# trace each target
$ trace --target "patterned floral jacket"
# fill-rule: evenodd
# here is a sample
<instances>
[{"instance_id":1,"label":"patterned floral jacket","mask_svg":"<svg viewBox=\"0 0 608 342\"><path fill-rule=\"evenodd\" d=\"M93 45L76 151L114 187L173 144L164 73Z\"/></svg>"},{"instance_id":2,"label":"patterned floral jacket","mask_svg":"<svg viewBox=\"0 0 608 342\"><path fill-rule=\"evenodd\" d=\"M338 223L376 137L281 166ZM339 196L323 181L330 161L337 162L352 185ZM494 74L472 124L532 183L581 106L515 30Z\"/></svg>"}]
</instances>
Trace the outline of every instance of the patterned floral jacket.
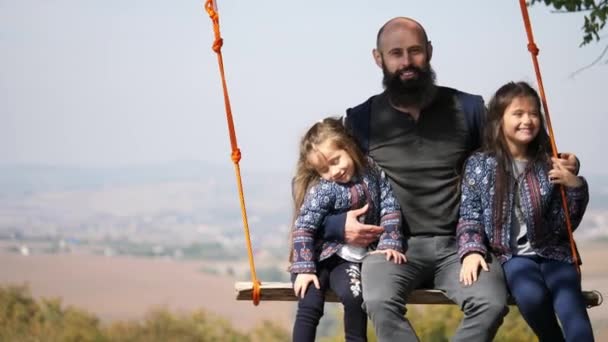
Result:
<instances>
[{"instance_id":1,"label":"patterned floral jacket","mask_svg":"<svg viewBox=\"0 0 608 342\"><path fill-rule=\"evenodd\" d=\"M485 256L488 251L496 255L501 264L512 258L511 244L511 226L514 201L515 181L510 182L510 189L504 210L505 214L502 226L494 227L493 208L497 162L492 156L484 153L475 153L467 160L463 177L460 216L457 231L460 258L471 252L478 252ZM535 163L527 167L520 179L519 194L521 201L521 207L527 228L527 236L535 253L545 258L573 263L570 249L565 217L559 187L550 183L548 176L550 165ZM587 182L583 178L583 186L576 188L566 188L566 197L573 229L577 228L582 218L589 199Z\"/></svg>"},{"instance_id":2,"label":"patterned floral jacket","mask_svg":"<svg viewBox=\"0 0 608 342\"><path fill-rule=\"evenodd\" d=\"M316 262L329 258L339 250L342 244L335 241L323 241L317 233L322 226L327 215L342 213L354 209L360 208L368 202L369 206L362 221L367 224L379 224L385 229L384 233L380 236L377 249L394 249L403 253L403 242L401 230L401 217L400 206L394 196L387 177L371 158L368 159L369 166L363 175L346 184L341 184L322 179L308 191L294 225L292 265L290 269L291 273L316 273Z\"/></svg>"}]
</instances>

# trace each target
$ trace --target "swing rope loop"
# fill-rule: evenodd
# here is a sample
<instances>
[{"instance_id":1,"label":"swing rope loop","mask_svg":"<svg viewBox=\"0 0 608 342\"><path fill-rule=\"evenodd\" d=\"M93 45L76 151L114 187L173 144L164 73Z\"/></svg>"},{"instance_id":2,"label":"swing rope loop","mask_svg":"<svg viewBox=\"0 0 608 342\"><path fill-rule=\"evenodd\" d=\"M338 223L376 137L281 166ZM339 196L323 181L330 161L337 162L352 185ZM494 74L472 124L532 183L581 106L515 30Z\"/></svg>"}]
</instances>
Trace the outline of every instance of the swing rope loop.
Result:
<instances>
[{"instance_id":1,"label":"swing rope loop","mask_svg":"<svg viewBox=\"0 0 608 342\"><path fill-rule=\"evenodd\" d=\"M216 53L221 53L221 49L223 45L223 40L220 36L219 23L219 15L216 8L215 4L213 0L208 0L205 4L205 8L213 24L213 27L215 39L211 49Z\"/></svg>"},{"instance_id":2,"label":"swing rope loop","mask_svg":"<svg viewBox=\"0 0 608 342\"><path fill-rule=\"evenodd\" d=\"M241 152L238 147L231 109L224 69L223 59L221 51L223 44L223 40L220 34L219 15L214 0L206 0L205 8L212 22L215 39L211 49L217 54L223 92L225 108L231 146L231 159L234 165L241 209L241 213L247 248L251 275L253 287L252 296L253 304L257 306L260 300L260 288L261 284L256 275L253 252L251 242L246 210L244 194L242 183L239 163L241 159Z\"/></svg>"},{"instance_id":3,"label":"swing rope loop","mask_svg":"<svg viewBox=\"0 0 608 342\"><path fill-rule=\"evenodd\" d=\"M543 107L550 140L552 153L553 157L558 157L558 152L553 131L547 102L545 94L539 65L537 57L539 50L534 41L532 28L526 4L526 0L520 0L520 6L528 40L528 49L531 54L540 94L541 100ZM575 241L574 242L573 231L564 186L560 184L560 189L562 204L564 210L568 235L569 239L573 262L579 275L580 273L579 257Z\"/></svg>"}]
</instances>

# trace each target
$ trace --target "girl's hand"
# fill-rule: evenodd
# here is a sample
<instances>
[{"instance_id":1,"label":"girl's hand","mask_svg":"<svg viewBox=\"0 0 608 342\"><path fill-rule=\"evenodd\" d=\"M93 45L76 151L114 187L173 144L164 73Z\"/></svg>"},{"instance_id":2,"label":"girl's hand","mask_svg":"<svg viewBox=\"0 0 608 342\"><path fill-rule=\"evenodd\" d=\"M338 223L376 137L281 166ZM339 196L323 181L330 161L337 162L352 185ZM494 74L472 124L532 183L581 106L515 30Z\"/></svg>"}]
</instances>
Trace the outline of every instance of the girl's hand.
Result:
<instances>
[{"instance_id":1,"label":"girl's hand","mask_svg":"<svg viewBox=\"0 0 608 342\"><path fill-rule=\"evenodd\" d=\"M480 265L485 271L489 271L487 264L482 255L476 252L472 252L464 257L461 269L459 278L460 282L467 286L471 285L478 280L478 272Z\"/></svg>"},{"instance_id":2,"label":"girl's hand","mask_svg":"<svg viewBox=\"0 0 608 342\"><path fill-rule=\"evenodd\" d=\"M369 253L370 254L385 254L386 256L386 260L389 261L393 258L394 263L399 264L405 263L407 260L405 254L392 249L387 249L385 250L376 250Z\"/></svg>"},{"instance_id":3,"label":"girl's hand","mask_svg":"<svg viewBox=\"0 0 608 342\"><path fill-rule=\"evenodd\" d=\"M574 154L570 153L559 153L559 158L553 157L551 159L553 164L558 163L562 165L568 170L574 174L576 175L577 174L578 164L577 158Z\"/></svg>"},{"instance_id":4,"label":"girl's hand","mask_svg":"<svg viewBox=\"0 0 608 342\"><path fill-rule=\"evenodd\" d=\"M293 286L296 297L304 298L307 288L312 281L317 289L320 289L319 281L316 274L302 273L297 275Z\"/></svg>"},{"instance_id":5,"label":"girl's hand","mask_svg":"<svg viewBox=\"0 0 608 342\"><path fill-rule=\"evenodd\" d=\"M553 168L548 173L549 178L552 184L561 184L568 187L578 187L582 186L583 182L580 178L567 169L563 164L558 162L553 162Z\"/></svg>"}]
</instances>

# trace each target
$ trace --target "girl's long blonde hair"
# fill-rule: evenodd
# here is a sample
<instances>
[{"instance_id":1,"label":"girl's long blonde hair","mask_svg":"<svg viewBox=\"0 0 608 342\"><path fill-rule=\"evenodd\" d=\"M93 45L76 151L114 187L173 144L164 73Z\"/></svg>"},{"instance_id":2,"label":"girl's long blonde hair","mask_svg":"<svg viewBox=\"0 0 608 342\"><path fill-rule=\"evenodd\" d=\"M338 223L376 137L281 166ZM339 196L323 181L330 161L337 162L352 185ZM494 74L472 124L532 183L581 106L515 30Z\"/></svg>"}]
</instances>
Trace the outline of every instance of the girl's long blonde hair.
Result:
<instances>
[{"instance_id":1,"label":"girl's long blonde hair","mask_svg":"<svg viewBox=\"0 0 608 342\"><path fill-rule=\"evenodd\" d=\"M296 167L296 171L292 183L293 205L294 203L293 212L292 228L290 232L290 242L291 248L289 260L292 261L293 247L292 234L296 218L298 216L306 194L311 187L319 182L320 177L315 168L310 164L309 159L310 153L316 151L317 147L327 141L331 141L333 147L337 149L341 149L347 152L352 159L355 166L355 174L359 175L367 166L366 157L358 146L354 138L344 127L340 118L332 117L328 117L314 124L305 134L302 138L299 145L299 155Z\"/></svg>"}]
</instances>

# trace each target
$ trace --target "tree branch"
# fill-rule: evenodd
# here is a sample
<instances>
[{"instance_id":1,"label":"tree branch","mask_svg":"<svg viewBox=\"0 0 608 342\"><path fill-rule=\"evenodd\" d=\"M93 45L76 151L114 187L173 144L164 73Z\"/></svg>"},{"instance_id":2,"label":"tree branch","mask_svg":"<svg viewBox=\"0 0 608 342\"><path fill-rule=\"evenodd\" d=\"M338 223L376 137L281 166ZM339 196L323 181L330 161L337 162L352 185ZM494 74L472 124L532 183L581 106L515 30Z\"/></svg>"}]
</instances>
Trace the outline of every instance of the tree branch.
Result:
<instances>
[{"instance_id":1,"label":"tree branch","mask_svg":"<svg viewBox=\"0 0 608 342\"><path fill-rule=\"evenodd\" d=\"M566 10L551 10L550 13L559 14L579 13L582 12L590 12L594 9L589 8L591 9L587 9L573 10L572 11Z\"/></svg>"},{"instance_id":2,"label":"tree branch","mask_svg":"<svg viewBox=\"0 0 608 342\"><path fill-rule=\"evenodd\" d=\"M599 56L598 58L597 58L591 63L590 64L579 69L570 74L569 78L573 79L576 75L587 69L592 67L598 63L600 62L603 57L608 51L608 45L607 45ZM608 59L607 61L603 64L608 64Z\"/></svg>"}]
</instances>

